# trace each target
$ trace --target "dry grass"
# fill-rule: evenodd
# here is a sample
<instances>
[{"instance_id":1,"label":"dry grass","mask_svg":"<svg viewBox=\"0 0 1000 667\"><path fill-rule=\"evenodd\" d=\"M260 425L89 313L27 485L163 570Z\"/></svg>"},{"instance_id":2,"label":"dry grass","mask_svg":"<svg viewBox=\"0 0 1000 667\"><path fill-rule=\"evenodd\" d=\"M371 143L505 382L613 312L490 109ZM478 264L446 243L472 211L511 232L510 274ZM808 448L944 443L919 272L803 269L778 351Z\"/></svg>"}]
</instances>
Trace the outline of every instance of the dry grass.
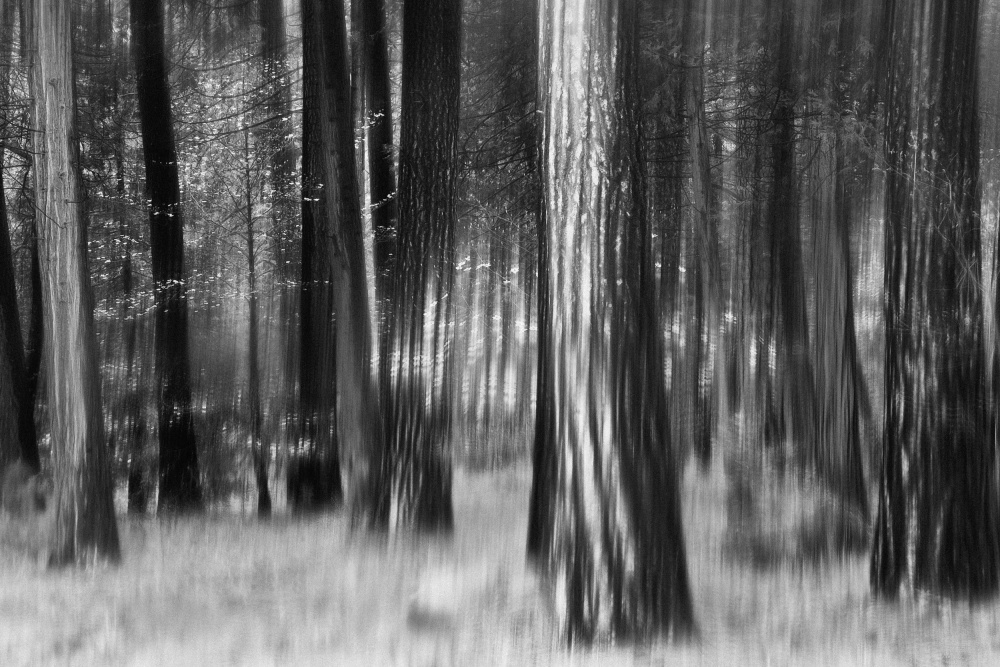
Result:
<instances>
[{"instance_id":1,"label":"dry grass","mask_svg":"<svg viewBox=\"0 0 1000 667\"><path fill-rule=\"evenodd\" d=\"M0 664L222 664L275 665L298 664L422 665L631 664L1000 664L1000 608L996 603L977 607L927 602L886 605L873 602L868 594L866 562L862 556L817 567L790 564L766 571L724 558L726 488L719 471L703 476L691 470L685 476L686 537L701 640L684 646L623 646L567 651L556 637L532 576L525 572L523 554L530 472L522 466L494 474L457 474L455 491L457 528L453 540L406 538L388 540L351 532L343 518L279 519L266 523L228 517L168 521L122 519L121 526L126 559L117 569L42 571L34 560L0 549Z\"/></svg>"}]
</instances>

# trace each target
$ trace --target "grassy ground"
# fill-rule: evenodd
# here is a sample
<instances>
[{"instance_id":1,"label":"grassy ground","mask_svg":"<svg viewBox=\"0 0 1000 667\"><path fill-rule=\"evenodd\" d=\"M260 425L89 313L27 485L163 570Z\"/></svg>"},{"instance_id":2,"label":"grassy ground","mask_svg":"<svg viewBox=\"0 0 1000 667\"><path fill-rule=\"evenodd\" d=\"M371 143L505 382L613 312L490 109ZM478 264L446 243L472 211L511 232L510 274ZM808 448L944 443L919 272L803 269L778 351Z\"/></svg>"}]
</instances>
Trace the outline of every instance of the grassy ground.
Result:
<instances>
[{"instance_id":1,"label":"grassy ground","mask_svg":"<svg viewBox=\"0 0 1000 667\"><path fill-rule=\"evenodd\" d=\"M902 664L1000 664L1000 604L969 607L920 601L891 606L873 602L868 594L866 561L860 557L819 567L788 566L764 571L724 558L725 488L720 472L685 474L686 537L701 639L685 646L626 646L567 651L556 637L532 576L525 572L523 554L530 472L523 466L492 474L457 473L455 493L457 526L453 540L402 538L389 541L350 531L343 518L277 519L265 524L229 516L169 521L121 519L125 563L114 569L44 572L31 560L0 550L0 665L41 664L250 664L470 665L583 664Z\"/></svg>"}]
</instances>

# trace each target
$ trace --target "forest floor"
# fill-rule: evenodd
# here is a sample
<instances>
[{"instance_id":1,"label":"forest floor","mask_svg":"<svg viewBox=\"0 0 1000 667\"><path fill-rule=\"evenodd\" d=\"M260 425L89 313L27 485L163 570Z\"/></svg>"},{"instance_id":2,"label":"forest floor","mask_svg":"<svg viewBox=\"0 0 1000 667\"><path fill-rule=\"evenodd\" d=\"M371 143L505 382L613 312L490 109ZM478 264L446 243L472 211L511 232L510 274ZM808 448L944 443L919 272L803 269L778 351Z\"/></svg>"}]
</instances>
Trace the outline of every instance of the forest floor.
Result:
<instances>
[{"instance_id":1,"label":"forest floor","mask_svg":"<svg viewBox=\"0 0 1000 667\"><path fill-rule=\"evenodd\" d=\"M866 560L862 555L818 566L787 565L764 571L722 556L726 520L724 475L687 470L683 495L689 565L701 639L685 645L620 646L569 650L559 641L532 575L526 573L523 555L530 470L524 465L489 474L457 471L455 483L456 529L452 540L425 538L385 539L351 531L344 517L278 518L265 523L226 515L168 520L121 518L124 560L119 567L44 572L34 561L0 550L0 664L347 665L772 664L823 665L1000 664L1000 603L977 606L921 602L875 603L868 593Z\"/></svg>"}]
</instances>

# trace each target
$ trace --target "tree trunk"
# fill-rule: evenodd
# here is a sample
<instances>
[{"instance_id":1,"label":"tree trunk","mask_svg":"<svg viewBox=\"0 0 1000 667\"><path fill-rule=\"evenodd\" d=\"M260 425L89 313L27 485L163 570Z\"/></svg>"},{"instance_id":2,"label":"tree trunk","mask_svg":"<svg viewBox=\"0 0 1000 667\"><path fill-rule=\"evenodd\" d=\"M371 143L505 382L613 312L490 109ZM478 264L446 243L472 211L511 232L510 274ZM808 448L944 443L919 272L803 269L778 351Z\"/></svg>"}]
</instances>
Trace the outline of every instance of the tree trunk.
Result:
<instances>
[{"instance_id":1,"label":"tree trunk","mask_svg":"<svg viewBox=\"0 0 1000 667\"><path fill-rule=\"evenodd\" d=\"M529 515L528 554L552 586L559 622L569 641L660 634L678 636L693 630L693 615L683 544L678 479L670 444L650 235L645 215L645 188L637 81L637 3L633 0L546 0L542 3L540 88L545 116L545 226L541 233L539 395L534 477Z\"/></svg>"},{"instance_id":2,"label":"tree trunk","mask_svg":"<svg viewBox=\"0 0 1000 667\"><path fill-rule=\"evenodd\" d=\"M155 304L155 345L158 394L159 470L160 483L158 505L161 510L180 511L200 509L202 503L197 450L193 425L189 368L187 295L178 171L164 43L163 5L159 0L130 0L130 17L137 82L137 97L145 162L146 188L149 201L150 240Z\"/></svg>"},{"instance_id":3,"label":"tree trunk","mask_svg":"<svg viewBox=\"0 0 1000 667\"><path fill-rule=\"evenodd\" d=\"M715 418L714 393L715 353L717 349L720 301L719 250L717 223L712 204L712 186L709 144L705 118L704 95L705 0L687 0L684 34L688 70L685 79L685 108L688 121L688 150L691 162L691 172L694 236L699 267L695 277L700 283L696 288L696 310L698 314L695 332L694 415L694 451L703 467L711 461L713 429Z\"/></svg>"},{"instance_id":4,"label":"tree trunk","mask_svg":"<svg viewBox=\"0 0 1000 667\"><path fill-rule=\"evenodd\" d=\"M294 421L288 418L295 410L298 379L299 341L295 331L295 315L298 295L295 283L301 275L298 228L299 207L296 168L297 153L292 137L292 116L285 19L282 0L260 0L258 9L261 28L261 59L263 71L263 111L266 119L259 128L258 145L269 155L271 199L270 239L274 264L272 283L277 315L275 324L278 340L275 346L280 351L280 359L272 362L281 368L282 392L283 400L271 409L281 415L274 421L286 425ZM286 442L291 434L286 431Z\"/></svg>"},{"instance_id":5,"label":"tree trunk","mask_svg":"<svg viewBox=\"0 0 1000 667\"><path fill-rule=\"evenodd\" d=\"M7 213L3 171L4 151L0 144L0 470L19 457L35 470L39 469L39 457L35 427L33 394L29 394L20 316L18 307L12 250ZM12 39L13 34L15 1L0 1L0 45L4 45L0 54L0 109L10 108L10 84L9 77Z\"/></svg>"},{"instance_id":6,"label":"tree trunk","mask_svg":"<svg viewBox=\"0 0 1000 667\"><path fill-rule=\"evenodd\" d=\"M886 255L885 264L886 372L884 449L871 568L872 587L877 595L894 597L902 590L975 598L997 593L1000 554L995 473L995 410L987 386L982 297L977 44L979 1L924 0L919 3L893 2L890 8L891 50L887 124Z\"/></svg>"},{"instance_id":7,"label":"tree trunk","mask_svg":"<svg viewBox=\"0 0 1000 667\"><path fill-rule=\"evenodd\" d=\"M372 211L372 227L374 238L374 263L376 287L376 298L380 303L380 313L386 309L389 295L393 258L395 254L397 213L396 184L393 147L390 74L384 0L353 0L355 16L359 23L359 60L366 65L359 74L359 91L364 101L366 132L368 144L368 172Z\"/></svg>"},{"instance_id":8,"label":"tree trunk","mask_svg":"<svg viewBox=\"0 0 1000 667\"><path fill-rule=\"evenodd\" d=\"M369 459L376 452L379 435L377 400L371 373L371 333L360 200L356 168L344 9L340 1L329 7L310 0L304 4L304 16L310 17L304 37L309 52L306 99L309 123L305 129L303 181L310 189L303 199L303 350L318 354L322 362L310 370L303 356L302 405L306 415L306 434L314 433L327 440L306 443L309 449L316 452L327 495L321 499L323 503L340 501L340 447L351 465L352 478L367 488ZM368 497L360 497L356 511L365 511ZM321 416L313 429L310 415ZM306 281L306 268L311 272Z\"/></svg>"},{"instance_id":9,"label":"tree trunk","mask_svg":"<svg viewBox=\"0 0 1000 667\"><path fill-rule=\"evenodd\" d=\"M787 457L797 457L813 443L815 413L813 381L809 354L804 272L802 257L795 147L796 143L795 107L797 94L794 79L795 35L795 5L793 0L782 0L775 5L777 33L771 37L777 49L773 82L776 96L771 117L773 128L769 138L773 181L768 215L771 232L772 293L771 301L776 323L777 373L777 396L782 422L775 440L790 439L790 442L773 442L787 447L790 443L794 450L783 450Z\"/></svg>"},{"instance_id":10,"label":"tree trunk","mask_svg":"<svg viewBox=\"0 0 1000 667\"><path fill-rule=\"evenodd\" d=\"M49 556L52 565L120 559L120 548L112 498L113 483L104 434L96 342L92 314L93 305L86 251L86 234L78 150L74 124L75 108L69 2L62 0L34 0L29 23L37 50L31 66L31 87L34 97L35 175L43 301L46 321L46 344L54 481L55 516Z\"/></svg>"},{"instance_id":11,"label":"tree trunk","mask_svg":"<svg viewBox=\"0 0 1000 667\"><path fill-rule=\"evenodd\" d=\"M377 525L393 528L415 525L421 528L450 530L453 522L451 495L450 406L453 323L452 294L455 261L456 185L458 169L458 145L461 15L461 0L430 0L421 4L410 0L403 7L403 73L398 214L399 222L395 262L392 266L391 314L386 323L387 353L380 355L380 383L385 439L374 519Z\"/></svg>"},{"instance_id":12,"label":"tree trunk","mask_svg":"<svg viewBox=\"0 0 1000 667\"><path fill-rule=\"evenodd\" d=\"M855 8L851 4L829 9L819 14L822 39L814 68L822 73L817 85L825 88L835 104L831 114L816 113L812 124L818 146L813 162L814 188L812 215L814 222L813 252L816 275L815 321L816 329L814 362L816 371L817 409L816 440L805 452L812 470L843 499L845 508L850 506L867 517L868 507L860 439L861 396L864 386L857 357L853 301L854 287L850 239L852 199L860 193L851 175L856 164L849 154L839 116L847 111L849 102L844 93L848 85L847 68L840 64L852 57L852 45L847 34L851 26L849 14ZM831 67L827 63L831 52L840 54Z\"/></svg>"}]
</instances>

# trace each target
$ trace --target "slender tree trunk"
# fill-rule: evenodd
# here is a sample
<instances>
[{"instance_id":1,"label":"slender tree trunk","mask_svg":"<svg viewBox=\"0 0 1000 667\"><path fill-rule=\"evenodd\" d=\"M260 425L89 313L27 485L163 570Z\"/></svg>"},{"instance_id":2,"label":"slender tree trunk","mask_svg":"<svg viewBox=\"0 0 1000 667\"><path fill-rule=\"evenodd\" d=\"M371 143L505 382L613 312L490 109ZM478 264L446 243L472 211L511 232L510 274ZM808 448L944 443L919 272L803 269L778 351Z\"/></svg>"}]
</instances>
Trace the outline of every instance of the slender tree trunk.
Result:
<instances>
[{"instance_id":1,"label":"slender tree trunk","mask_svg":"<svg viewBox=\"0 0 1000 667\"><path fill-rule=\"evenodd\" d=\"M258 146L269 155L271 196L270 240L275 266L272 279L276 304L278 341L275 347L281 351L280 365L285 401L272 409L286 416L276 421L287 424L294 420L286 418L295 411L298 379L299 341L295 333L295 319L298 291L295 286L301 274L298 230L299 207L296 168L297 153L292 138L292 115L285 20L282 0L259 0L259 19L261 26L261 58L264 82L263 105L265 121L259 128Z\"/></svg>"},{"instance_id":2,"label":"slender tree trunk","mask_svg":"<svg viewBox=\"0 0 1000 667\"><path fill-rule=\"evenodd\" d=\"M248 391L251 443L255 481L258 489L258 515L262 517L271 516L271 499L268 484L268 470L270 458L270 445L263 437L260 381L258 291L257 268L257 257L253 208L250 139L249 127L244 129L244 182L246 190L245 215L248 267Z\"/></svg>"},{"instance_id":3,"label":"slender tree trunk","mask_svg":"<svg viewBox=\"0 0 1000 667\"><path fill-rule=\"evenodd\" d=\"M720 289L719 250L717 222L712 205L710 151L704 108L704 82L705 14L707 10L705 0L687 0L684 34L684 47L689 66L685 82L685 108L688 121L688 150L691 162L691 172L694 236L699 266L696 279L701 282L696 288L696 310L699 314L696 325L694 389L694 450L701 464L706 467L711 458L714 417L714 391L715 353L717 348L720 304Z\"/></svg>"},{"instance_id":4,"label":"slender tree trunk","mask_svg":"<svg viewBox=\"0 0 1000 667\"><path fill-rule=\"evenodd\" d=\"M386 21L384 0L354 0L354 14L358 21L360 61L365 63L364 71L359 73L359 88L364 101L363 107L366 112L368 173L372 207L372 225L374 237L374 262L377 300L382 303L389 297L393 258L395 254L397 217L396 184L394 162L390 75ZM386 310L388 304L380 303L380 313Z\"/></svg>"},{"instance_id":5,"label":"slender tree trunk","mask_svg":"<svg viewBox=\"0 0 1000 667\"><path fill-rule=\"evenodd\" d=\"M158 395L159 469L160 483L158 505L161 510L199 510L202 502L197 450L193 425L189 365L187 293L178 171L164 43L163 4L158 0L130 0L130 11L133 53L137 79L137 97L145 162L147 196L149 201L150 241L155 304L155 342Z\"/></svg>"},{"instance_id":6,"label":"slender tree trunk","mask_svg":"<svg viewBox=\"0 0 1000 667\"><path fill-rule=\"evenodd\" d=\"M112 499L112 476L104 434L96 342L92 315L93 303L86 252L86 233L76 133L69 1L63 0L34 0L28 24L32 27L33 44L38 45L31 67L31 86L34 97L35 166L41 270L47 337L46 342L53 465L55 473L55 514L50 546L50 565L119 560L120 549Z\"/></svg>"},{"instance_id":7,"label":"slender tree trunk","mask_svg":"<svg viewBox=\"0 0 1000 667\"><path fill-rule=\"evenodd\" d=\"M569 641L656 634L680 636L694 629L682 534L678 479L670 444L650 235L645 215L645 189L637 82L637 3L633 0L544 0L541 9L540 89L545 111L545 192L547 211L542 237L538 424L535 445L535 467L529 516L528 555L552 585L559 622Z\"/></svg>"},{"instance_id":8,"label":"slender tree trunk","mask_svg":"<svg viewBox=\"0 0 1000 667\"><path fill-rule=\"evenodd\" d=\"M431 0L419 4L410 0L403 6L403 73L397 247L392 269L391 315L386 323L387 353L380 355L380 383L385 439L374 519L377 525L395 528L415 525L420 528L451 530L453 520L451 495L450 406L453 323L451 303L454 273L460 72L461 0Z\"/></svg>"}]
</instances>

